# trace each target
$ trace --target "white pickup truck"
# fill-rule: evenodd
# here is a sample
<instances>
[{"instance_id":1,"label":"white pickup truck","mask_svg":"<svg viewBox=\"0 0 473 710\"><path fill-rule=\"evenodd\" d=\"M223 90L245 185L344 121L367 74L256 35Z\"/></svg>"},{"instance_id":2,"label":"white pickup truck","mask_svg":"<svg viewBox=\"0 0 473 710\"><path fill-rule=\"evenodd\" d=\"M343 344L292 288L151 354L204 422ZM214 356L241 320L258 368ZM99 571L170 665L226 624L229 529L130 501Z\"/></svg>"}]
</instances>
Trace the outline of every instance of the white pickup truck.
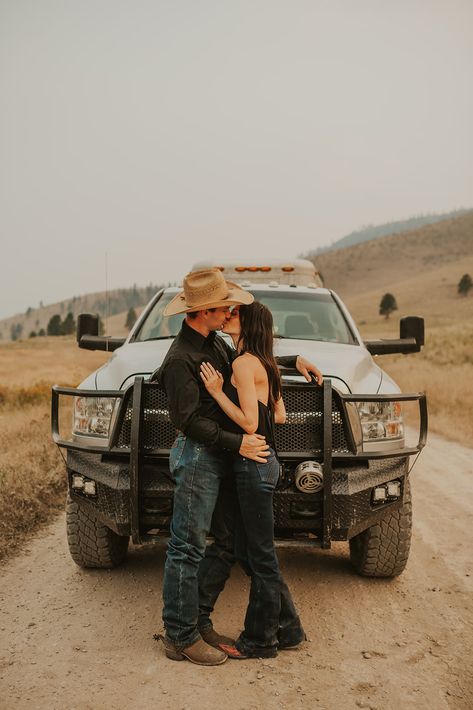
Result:
<instances>
[{"instance_id":1,"label":"white pickup truck","mask_svg":"<svg viewBox=\"0 0 473 710\"><path fill-rule=\"evenodd\" d=\"M274 318L276 355L304 355L318 366L325 378L322 386L308 383L294 371L282 369L283 393L287 411L287 423L276 426L276 443L282 471L274 498L275 535L280 544L330 547L331 541L349 541L351 562L358 573L368 576L396 576L404 569L409 553L411 530L410 458L423 448L427 433L427 407L424 393L402 394L396 383L376 364L372 356L386 353L419 351L424 343L424 319L412 316L401 319L399 340L363 341L345 305L334 292L321 286L318 277L299 286L294 271L282 271L280 266L242 267L240 282L271 309ZM107 568L119 564L126 556L130 537L136 544L166 538L173 510L173 481L168 469L168 455L176 434L169 419L165 393L150 377L159 366L181 325L183 316L163 317L164 307L179 289L167 288L154 295L126 339L98 336L98 317L86 313L78 317L78 347L114 351L107 363L82 381L79 389L54 387L52 397L52 427L54 442L67 450L68 501L67 506L67 532L71 556L79 566ZM405 414L410 408L417 417L413 443L409 443L413 419L406 428Z\"/></svg>"}]
</instances>

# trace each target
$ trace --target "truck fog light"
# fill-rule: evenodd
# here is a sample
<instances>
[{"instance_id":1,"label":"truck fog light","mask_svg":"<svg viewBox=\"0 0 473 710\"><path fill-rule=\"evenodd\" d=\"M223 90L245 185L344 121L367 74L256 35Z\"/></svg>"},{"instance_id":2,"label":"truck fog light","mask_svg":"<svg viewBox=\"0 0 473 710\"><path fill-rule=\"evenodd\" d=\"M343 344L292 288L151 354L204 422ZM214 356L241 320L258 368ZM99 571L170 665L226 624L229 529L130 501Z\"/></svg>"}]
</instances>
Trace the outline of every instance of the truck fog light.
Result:
<instances>
[{"instance_id":1,"label":"truck fog light","mask_svg":"<svg viewBox=\"0 0 473 710\"><path fill-rule=\"evenodd\" d=\"M387 493L389 497L399 497L401 493L401 485L400 481L392 481L387 484Z\"/></svg>"},{"instance_id":2,"label":"truck fog light","mask_svg":"<svg viewBox=\"0 0 473 710\"><path fill-rule=\"evenodd\" d=\"M313 461L305 461L298 465L295 472L294 482L299 491L306 493L315 493L323 489L323 469L320 463Z\"/></svg>"},{"instance_id":3,"label":"truck fog light","mask_svg":"<svg viewBox=\"0 0 473 710\"><path fill-rule=\"evenodd\" d=\"M72 488L76 490L83 490L85 481L83 476L74 474L72 477Z\"/></svg>"},{"instance_id":4,"label":"truck fog light","mask_svg":"<svg viewBox=\"0 0 473 710\"><path fill-rule=\"evenodd\" d=\"M95 481L89 480L88 480L84 482L84 493L88 495L96 495L96 486Z\"/></svg>"},{"instance_id":5,"label":"truck fog light","mask_svg":"<svg viewBox=\"0 0 473 710\"><path fill-rule=\"evenodd\" d=\"M372 498L373 502L381 502L386 500L387 498L387 493L386 486L379 486L373 489Z\"/></svg>"}]
</instances>

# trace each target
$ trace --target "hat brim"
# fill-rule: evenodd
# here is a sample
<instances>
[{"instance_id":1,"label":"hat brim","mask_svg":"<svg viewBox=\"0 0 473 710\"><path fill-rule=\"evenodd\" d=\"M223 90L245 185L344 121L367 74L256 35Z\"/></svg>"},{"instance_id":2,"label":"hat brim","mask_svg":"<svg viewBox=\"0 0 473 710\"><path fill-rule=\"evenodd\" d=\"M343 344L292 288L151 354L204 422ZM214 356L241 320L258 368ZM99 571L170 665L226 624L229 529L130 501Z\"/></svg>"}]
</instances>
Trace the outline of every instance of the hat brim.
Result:
<instances>
[{"instance_id":1,"label":"hat brim","mask_svg":"<svg viewBox=\"0 0 473 710\"><path fill-rule=\"evenodd\" d=\"M236 305L250 305L254 300L254 296L240 287L236 284L226 281L229 291L227 298L219 301L206 302L189 307L186 304L183 291L177 294L166 306L163 313L164 316L168 316L221 307Z\"/></svg>"}]
</instances>

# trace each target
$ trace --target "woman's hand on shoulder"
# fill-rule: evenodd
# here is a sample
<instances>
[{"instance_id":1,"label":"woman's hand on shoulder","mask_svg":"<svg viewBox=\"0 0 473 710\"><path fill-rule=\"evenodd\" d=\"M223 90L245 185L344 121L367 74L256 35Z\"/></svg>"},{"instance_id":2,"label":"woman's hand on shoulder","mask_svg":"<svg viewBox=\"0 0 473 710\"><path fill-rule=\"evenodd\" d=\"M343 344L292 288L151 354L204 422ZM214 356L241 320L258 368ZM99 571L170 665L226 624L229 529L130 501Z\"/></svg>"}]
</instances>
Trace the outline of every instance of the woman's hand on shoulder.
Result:
<instances>
[{"instance_id":1,"label":"woman's hand on shoulder","mask_svg":"<svg viewBox=\"0 0 473 710\"><path fill-rule=\"evenodd\" d=\"M213 367L211 363L201 363L200 375L207 390L212 397L218 396L223 391L223 382L224 382L222 374Z\"/></svg>"}]
</instances>

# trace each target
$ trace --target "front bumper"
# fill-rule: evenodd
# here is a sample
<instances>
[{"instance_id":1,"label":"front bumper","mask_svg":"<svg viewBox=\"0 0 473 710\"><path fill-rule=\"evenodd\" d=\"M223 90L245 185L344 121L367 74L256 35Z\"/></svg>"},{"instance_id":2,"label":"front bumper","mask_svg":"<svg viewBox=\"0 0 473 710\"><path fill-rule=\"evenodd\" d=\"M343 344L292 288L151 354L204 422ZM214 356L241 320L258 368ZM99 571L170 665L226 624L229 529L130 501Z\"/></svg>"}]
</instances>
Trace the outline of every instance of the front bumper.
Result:
<instances>
[{"instance_id":1,"label":"front bumper","mask_svg":"<svg viewBox=\"0 0 473 710\"><path fill-rule=\"evenodd\" d=\"M332 388L330 380L325 380L322 388L304 383L291 383L290 388L296 405L290 426L300 445L277 451L289 475L284 477L274 496L275 531L277 536L286 537L303 533L312 535L326 549L333 540L346 540L380 520L388 508L392 510L402 504L409 457L424 448L427 432L427 412L425 395L342 395ZM146 382L138 376L131 391L114 393L53 388L52 415L53 438L58 445L67 449L67 465L71 495L94 509L98 518L118 534L131 535L134 542L143 542L154 531L167 531L172 517L173 495L173 482L168 470L168 453L173 437L172 427L155 383ZM403 446L393 451L363 451L352 434L347 413L347 403L363 401L417 400L420 408L420 431L417 445L410 448ZM108 447L99 447L61 438L59 434L59 396L117 396L123 400ZM324 484L322 492L309 494L298 491L291 480L291 474L299 463L310 457L322 462ZM375 486L397 479L401 485L401 496L381 504L372 504L372 491ZM71 487L73 472L96 482L96 496L90 496ZM318 409L297 410L298 404L311 393L317 392ZM160 442L158 448L150 446L151 440ZM292 436L280 439L290 442ZM123 432L128 438L124 444Z\"/></svg>"},{"instance_id":2,"label":"front bumper","mask_svg":"<svg viewBox=\"0 0 473 710\"><path fill-rule=\"evenodd\" d=\"M347 540L380 520L388 509L393 510L401 505L405 479L408 468L408 459L393 458L381 460L366 461L364 465L334 466L332 473L332 512L331 541ZM133 535L131 508L130 466L127 460L115 460L93 453L69 450L67 454L67 467L70 493L71 497L92 508L97 516L105 525L121 535ZM139 532L137 539L142 540L152 531L167 532L172 518L174 485L170 476L167 458L147 461L142 470L139 500ZM312 494L301 493L291 484L286 487L277 487L274 496L274 514L276 538L288 538L308 535L321 541L323 532L323 492ZM393 480L401 480L401 496L398 500L378 505L372 504L372 491L374 487ZM73 474L80 474L96 482L96 495L91 497L70 487Z\"/></svg>"}]
</instances>

